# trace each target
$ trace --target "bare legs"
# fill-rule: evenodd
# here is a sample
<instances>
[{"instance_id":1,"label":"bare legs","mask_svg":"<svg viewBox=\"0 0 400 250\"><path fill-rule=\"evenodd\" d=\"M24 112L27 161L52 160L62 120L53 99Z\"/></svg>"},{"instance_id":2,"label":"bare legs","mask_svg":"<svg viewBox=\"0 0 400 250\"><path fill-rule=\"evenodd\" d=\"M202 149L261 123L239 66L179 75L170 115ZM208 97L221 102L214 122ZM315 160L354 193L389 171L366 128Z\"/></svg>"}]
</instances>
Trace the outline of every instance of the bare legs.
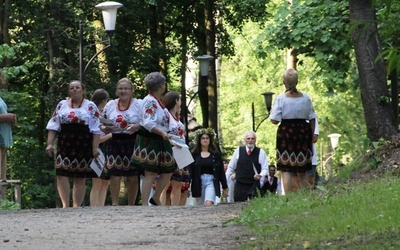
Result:
<instances>
[{"instance_id":1,"label":"bare legs","mask_svg":"<svg viewBox=\"0 0 400 250\"><path fill-rule=\"evenodd\" d=\"M104 206L107 193L107 191L109 184L109 182L110 181L99 178L92 178L92 187L90 195L90 206Z\"/></svg>"},{"instance_id":2,"label":"bare legs","mask_svg":"<svg viewBox=\"0 0 400 250\"><path fill-rule=\"evenodd\" d=\"M285 193L286 194L292 191L293 190L292 183L292 174L289 172L282 172L281 177L282 183Z\"/></svg>"},{"instance_id":3,"label":"bare legs","mask_svg":"<svg viewBox=\"0 0 400 250\"><path fill-rule=\"evenodd\" d=\"M5 180L6 180L7 162L7 148L3 147L0 147L0 181Z\"/></svg>"},{"instance_id":4,"label":"bare legs","mask_svg":"<svg viewBox=\"0 0 400 250\"><path fill-rule=\"evenodd\" d=\"M157 174L152 172L146 171L143 179L142 188L142 206L148 206L148 202L152 186L152 185L155 180ZM160 204L159 202L158 204ZM158 185L157 186L158 188Z\"/></svg>"},{"instance_id":5,"label":"bare legs","mask_svg":"<svg viewBox=\"0 0 400 250\"><path fill-rule=\"evenodd\" d=\"M181 206L185 206L187 201L188 190L186 190L182 193L181 193L180 197L180 201L179 205Z\"/></svg>"},{"instance_id":6,"label":"bare legs","mask_svg":"<svg viewBox=\"0 0 400 250\"><path fill-rule=\"evenodd\" d=\"M163 191L160 197L161 204L164 206L170 206L171 204L171 193L172 192L168 191L169 187L169 185L166 185L166 186Z\"/></svg>"},{"instance_id":7,"label":"bare legs","mask_svg":"<svg viewBox=\"0 0 400 250\"><path fill-rule=\"evenodd\" d=\"M170 179L172 175L172 173L167 173L169 174L161 174L157 182L156 188L154 192L153 199L157 204L161 204L160 199L161 194L166 186L170 183Z\"/></svg>"},{"instance_id":8,"label":"bare legs","mask_svg":"<svg viewBox=\"0 0 400 250\"><path fill-rule=\"evenodd\" d=\"M171 205L174 206L179 206L181 203L181 194L182 182L174 180L171 181L172 188L170 197L171 199Z\"/></svg>"},{"instance_id":9,"label":"bare legs","mask_svg":"<svg viewBox=\"0 0 400 250\"><path fill-rule=\"evenodd\" d=\"M308 187L309 185L306 173L299 173L295 174L288 172L282 172L282 184L286 193L287 193Z\"/></svg>"},{"instance_id":10,"label":"bare legs","mask_svg":"<svg viewBox=\"0 0 400 250\"><path fill-rule=\"evenodd\" d=\"M139 188L138 184L139 180L139 177L137 176L128 176L127 179L127 189L128 201L128 205L135 205L135 203L137 196Z\"/></svg>"},{"instance_id":11,"label":"bare legs","mask_svg":"<svg viewBox=\"0 0 400 250\"><path fill-rule=\"evenodd\" d=\"M137 176L129 176L125 178L127 179L127 181L126 186L127 184L127 191L128 205L134 205L135 203L138 192L138 185L139 177ZM111 176L110 179L110 191L112 203L113 207L119 205L119 198L120 190L121 176Z\"/></svg>"},{"instance_id":12,"label":"bare legs","mask_svg":"<svg viewBox=\"0 0 400 250\"><path fill-rule=\"evenodd\" d=\"M64 176L57 176L57 187L58 191L62 204L63 208L65 208L70 206L70 187L69 178Z\"/></svg>"},{"instance_id":13,"label":"bare legs","mask_svg":"<svg viewBox=\"0 0 400 250\"><path fill-rule=\"evenodd\" d=\"M86 178L74 178L73 191L73 207L77 207L81 206L82 203L85 196L86 190Z\"/></svg>"},{"instance_id":14,"label":"bare legs","mask_svg":"<svg viewBox=\"0 0 400 250\"><path fill-rule=\"evenodd\" d=\"M161 195L161 203L166 206L182 206L186 205L187 193L187 191L184 192L186 193L182 193L181 188L182 190L182 182L174 180L172 180L170 186L171 184L172 189L168 193L169 185L167 184L163 191Z\"/></svg>"},{"instance_id":15,"label":"bare legs","mask_svg":"<svg viewBox=\"0 0 400 250\"><path fill-rule=\"evenodd\" d=\"M120 184L121 180L121 176L111 176L110 179L110 192L112 203L113 206L117 206L119 202Z\"/></svg>"},{"instance_id":16,"label":"bare legs","mask_svg":"<svg viewBox=\"0 0 400 250\"><path fill-rule=\"evenodd\" d=\"M145 172L145 173L142 185L142 205L144 206L148 206L148 203L149 197L153 182L154 182L157 175L157 173L146 171ZM161 204L161 194L166 186L167 185L169 184L172 173L167 173L169 174L161 174L158 180L157 181L157 185L152 198L156 204Z\"/></svg>"},{"instance_id":17,"label":"bare legs","mask_svg":"<svg viewBox=\"0 0 400 250\"><path fill-rule=\"evenodd\" d=\"M85 195L86 189L86 178L72 178L74 179L73 184L73 191L72 195L73 201L73 207L77 207L81 206L82 203ZM70 205L70 186L69 177L63 176L57 176L57 188L62 202L63 208L69 207Z\"/></svg>"}]
</instances>

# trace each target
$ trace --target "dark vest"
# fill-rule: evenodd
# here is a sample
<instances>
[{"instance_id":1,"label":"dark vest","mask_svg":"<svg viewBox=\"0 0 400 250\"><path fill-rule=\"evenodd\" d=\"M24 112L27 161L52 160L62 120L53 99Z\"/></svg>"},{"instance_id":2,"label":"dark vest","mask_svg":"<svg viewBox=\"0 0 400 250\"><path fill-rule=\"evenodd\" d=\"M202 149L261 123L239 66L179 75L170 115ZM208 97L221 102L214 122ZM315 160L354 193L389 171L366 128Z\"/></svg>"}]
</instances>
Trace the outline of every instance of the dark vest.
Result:
<instances>
[{"instance_id":1,"label":"dark vest","mask_svg":"<svg viewBox=\"0 0 400 250\"><path fill-rule=\"evenodd\" d=\"M273 179L274 177L272 185L269 182L269 176L265 177L268 178L267 182L264 184L267 190L273 193L275 193L277 189L277 185L278 181L277 177L274 176Z\"/></svg>"},{"instance_id":2,"label":"dark vest","mask_svg":"<svg viewBox=\"0 0 400 250\"><path fill-rule=\"evenodd\" d=\"M247 147L243 146L239 148L239 156L236 169L236 180L241 183L248 184L254 183L254 177L255 173L253 169L253 164L256 169L258 174L261 172L261 166L259 162L258 163L260 148L256 147L253 149L250 155L247 155L246 148Z\"/></svg>"}]
</instances>

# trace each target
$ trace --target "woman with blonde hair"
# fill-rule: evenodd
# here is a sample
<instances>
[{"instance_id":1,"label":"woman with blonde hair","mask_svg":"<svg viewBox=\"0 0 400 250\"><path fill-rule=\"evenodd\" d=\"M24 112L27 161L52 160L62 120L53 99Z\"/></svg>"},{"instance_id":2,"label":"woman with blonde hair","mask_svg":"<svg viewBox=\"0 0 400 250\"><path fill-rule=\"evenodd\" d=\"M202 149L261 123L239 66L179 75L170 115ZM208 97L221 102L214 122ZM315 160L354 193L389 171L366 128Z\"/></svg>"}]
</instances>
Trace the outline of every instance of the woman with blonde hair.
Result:
<instances>
[{"instance_id":1,"label":"woman with blonde hair","mask_svg":"<svg viewBox=\"0 0 400 250\"><path fill-rule=\"evenodd\" d=\"M292 186L292 174L296 174L299 180L300 189L308 186L306 171L312 169L312 164L311 160L313 153L313 137L315 126L315 120L316 116L312 102L310 98L307 94L297 90L298 78L297 70L289 69L283 73L283 84L285 88L285 92L277 97L273 105L269 118L273 124L279 124L277 132L276 143L276 162L277 168L282 174L282 181L284 189L286 193L293 191Z\"/></svg>"},{"instance_id":2,"label":"woman with blonde hair","mask_svg":"<svg viewBox=\"0 0 400 250\"><path fill-rule=\"evenodd\" d=\"M114 100L110 100L106 105L102 113L102 117L110 121L112 126L101 125L102 131L113 134L109 142L106 157L106 166L110 176L110 190L112 205L119 205L119 198L121 181L122 177L126 178L127 193L128 205L134 205L136 200L139 188L139 184L140 168L136 165L130 162L133 152L134 145L137 133L140 127L139 110L141 100L139 100L133 97L134 90L132 82L127 78L123 78L118 81L117 86L116 94L118 98Z\"/></svg>"}]
</instances>

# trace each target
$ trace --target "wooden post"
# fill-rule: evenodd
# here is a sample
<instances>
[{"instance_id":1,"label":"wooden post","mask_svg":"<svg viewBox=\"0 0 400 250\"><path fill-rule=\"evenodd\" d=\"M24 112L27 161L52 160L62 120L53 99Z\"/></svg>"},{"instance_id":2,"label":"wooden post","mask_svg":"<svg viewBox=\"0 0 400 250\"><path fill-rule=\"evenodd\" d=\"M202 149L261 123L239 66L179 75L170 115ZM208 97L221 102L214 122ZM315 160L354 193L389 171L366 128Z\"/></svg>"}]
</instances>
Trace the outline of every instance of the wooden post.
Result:
<instances>
[{"instance_id":1,"label":"wooden post","mask_svg":"<svg viewBox=\"0 0 400 250\"><path fill-rule=\"evenodd\" d=\"M5 180L7 181L0 182L0 198L4 200L8 199L7 194L7 189L8 187L12 188L12 190L11 201L13 198L13 201L17 203L21 206L21 180Z\"/></svg>"},{"instance_id":2,"label":"wooden post","mask_svg":"<svg viewBox=\"0 0 400 250\"><path fill-rule=\"evenodd\" d=\"M6 200L7 198L7 189L8 183L4 181L1 181L0 184L0 199Z\"/></svg>"}]
</instances>

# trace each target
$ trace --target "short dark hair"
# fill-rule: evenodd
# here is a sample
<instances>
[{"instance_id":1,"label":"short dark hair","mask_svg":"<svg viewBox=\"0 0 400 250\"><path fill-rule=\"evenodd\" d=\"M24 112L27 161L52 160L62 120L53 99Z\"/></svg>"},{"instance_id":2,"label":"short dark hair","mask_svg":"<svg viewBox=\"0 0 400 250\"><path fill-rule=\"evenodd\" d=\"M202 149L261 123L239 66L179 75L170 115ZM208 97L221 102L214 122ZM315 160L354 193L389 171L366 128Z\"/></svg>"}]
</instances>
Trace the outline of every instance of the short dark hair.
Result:
<instances>
[{"instance_id":1,"label":"short dark hair","mask_svg":"<svg viewBox=\"0 0 400 250\"><path fill-rule=\"evenodd\" d=\"M97 105L97 106L103 102L104 100L108 100L109 99L109 95L107 91L103 89L96 89L92 95L91 100L92 101Z\"/></svg>"}]
</instances>

